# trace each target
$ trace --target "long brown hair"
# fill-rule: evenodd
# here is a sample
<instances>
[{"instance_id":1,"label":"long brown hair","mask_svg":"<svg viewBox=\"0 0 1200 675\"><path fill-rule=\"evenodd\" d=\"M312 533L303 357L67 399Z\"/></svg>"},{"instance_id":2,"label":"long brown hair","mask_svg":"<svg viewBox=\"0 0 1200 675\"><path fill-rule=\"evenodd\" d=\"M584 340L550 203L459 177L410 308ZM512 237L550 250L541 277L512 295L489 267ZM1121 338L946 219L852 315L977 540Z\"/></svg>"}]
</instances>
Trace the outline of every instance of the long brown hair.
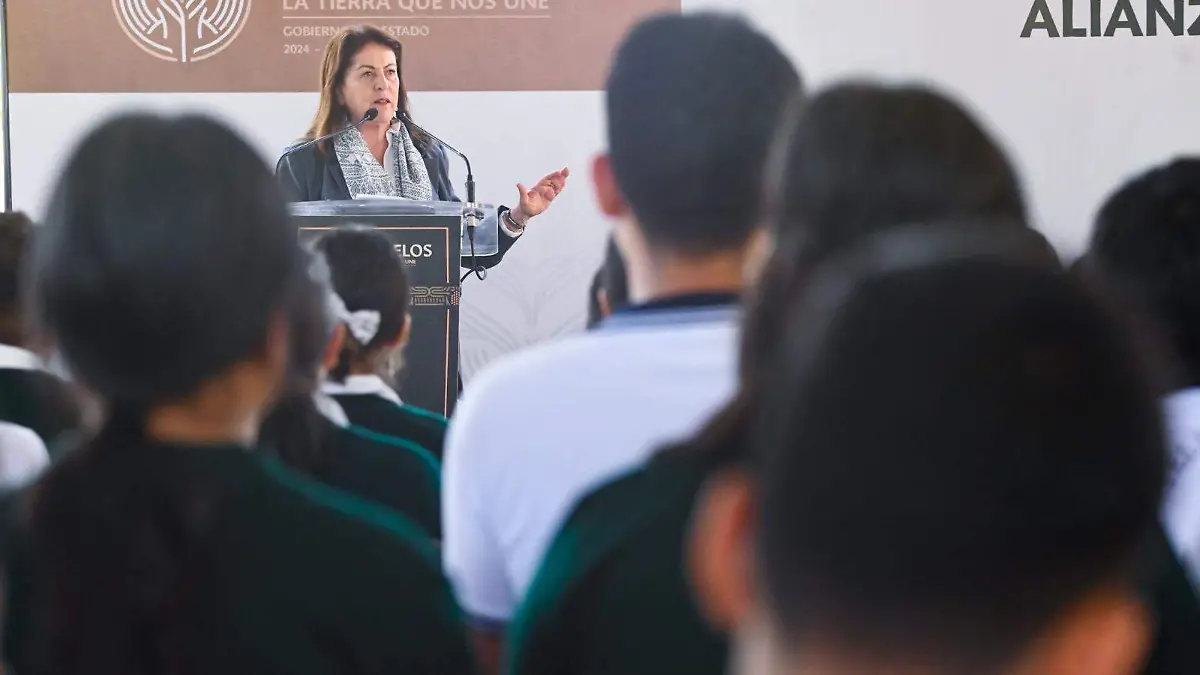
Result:
<instances>
[{"instance_id":1,"label":"long brown hair","mask_svg":"<svg viewBox=\"0 0 1200 675\"><path fill-rule=\"evenodd\" d=\"M409 111L408 95L403 76L402 65L402 45L397 39L378 27L367 25L344 28L329 41L325 49L325 57L322 66L320 100L316 114L303 140L310 140L334 132L348 121L349 111L339 99L338 91L356 54L366 45L376 44L390 48L396 56L399 84L397 110L407 115ZM424 135L410 128L414 141L421 145L427 140ZM329 150L329 141L317 144L320 154L327 154Z\"/></svg>"}]
</instances>

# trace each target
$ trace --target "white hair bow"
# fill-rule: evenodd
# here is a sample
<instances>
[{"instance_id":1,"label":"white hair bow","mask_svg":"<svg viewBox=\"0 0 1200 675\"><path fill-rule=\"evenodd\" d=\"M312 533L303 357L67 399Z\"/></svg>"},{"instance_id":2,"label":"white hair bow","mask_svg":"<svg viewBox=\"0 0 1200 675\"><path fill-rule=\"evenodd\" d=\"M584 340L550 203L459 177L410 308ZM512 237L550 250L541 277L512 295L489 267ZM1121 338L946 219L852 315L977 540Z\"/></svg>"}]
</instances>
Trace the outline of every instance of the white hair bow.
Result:
<instances>
[{"instance_id":1,"label":"white hair bow","mask_svg":"<svg viewBox=\"0 0 1200 675\"><path fill-rule=\"evenodd\" d=\"M361 345L366 346L374 339L378 332L382 314L376 310L360 310L353 312L348 311L343 300L336 293L330 292L329 300L333 315L347 326L351 334Z\"/></svg>"}]
</instances>

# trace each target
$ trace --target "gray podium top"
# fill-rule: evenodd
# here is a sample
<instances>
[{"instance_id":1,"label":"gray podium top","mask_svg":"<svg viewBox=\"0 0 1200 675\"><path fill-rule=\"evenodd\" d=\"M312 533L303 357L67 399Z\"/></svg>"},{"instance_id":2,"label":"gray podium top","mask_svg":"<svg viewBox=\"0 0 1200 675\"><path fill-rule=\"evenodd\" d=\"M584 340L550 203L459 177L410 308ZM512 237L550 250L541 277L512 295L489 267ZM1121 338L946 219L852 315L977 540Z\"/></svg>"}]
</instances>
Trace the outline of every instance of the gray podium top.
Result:
<instances>
[{"instance_id":1,"label":"gray podium top","mask_svg":"<svg viewBox=\"0 0 1200 675\"><path fill-rule=\"evenodd\" d=\"M470 228L466 220L473 212L477 219L474 229L474 250L476 255L485 256L498 253L498 224L496 207L488 204L470 204L459 202L409 200L396 198L363 198L365 199L297 202L289 204L292 215L298 217L331 217L349 220L359 217L413 216L460 217L461 254L468 257L471 251Z\"/></svg>"}]
</instances>

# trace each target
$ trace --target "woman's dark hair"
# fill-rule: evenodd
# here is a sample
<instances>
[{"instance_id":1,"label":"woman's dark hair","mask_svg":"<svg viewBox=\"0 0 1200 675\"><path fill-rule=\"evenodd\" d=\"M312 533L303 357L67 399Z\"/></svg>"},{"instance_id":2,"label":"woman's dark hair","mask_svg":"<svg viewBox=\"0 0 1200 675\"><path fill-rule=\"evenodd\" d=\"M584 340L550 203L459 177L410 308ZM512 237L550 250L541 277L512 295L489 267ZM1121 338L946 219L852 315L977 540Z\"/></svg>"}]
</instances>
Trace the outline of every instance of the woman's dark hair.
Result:
<instances>
[{"instance_id":1,"label":"woman's dark hair","mask_svg":"<svg viewBox=\"0 0 1200 675\"><path fill-rule=\"evenodd\" d=\"M339 361L329 374L330 379L340 382L345 380L354 366L361 365L381 348L394 342L402 334L408 314L409 287L402 259L391 242L383 235L367 227L343 227L328 233L317 242L316 249L324 255L330 269L333 288L350 313L367 310L380 312L380 320L376 333L365 345L348 330Z\"/></svg>"},{"instance_id":2,"label":"woman's dark hair","mask_svg":"<svg viewBox=\"0 0 1200 675\"><path fill-rule=\"evenodd\" d=\"M957 218L985 218L1022 227L1027 222L1025 205L1016 173L1002 148L964 108L938 92L921 87L852 83L829 88L807 103L781 130L782 140L771 163L778 173L768 178L767 212L777 240L799 236L805 240L806 257L824 256L880 229L910 224L939 222Z\"/></svg>"},{"instance_id":3,"label":"woman's dark hair","mask_svg":"<svg viewBox=\"0 0 1200 675\"><path fill-rule=\"evenodd\" d=\"M258 445L278 456L285 464L318 480L325 475L333 442L331 425L316 407L313 397L319 386L319 373L323 356L331 338L336 319L330 309L330 290L323 255L315 254L310 263L311 274L303 280L289 308L290 322L290 348L288 368L283 392L262 424Z\"/></svg>"},{"instance_id":4,"label":"woman's dark hair","mask_svg":"<svg viewBox=\"0 0 1200 675\"><path fill-rule=\"evenodd\" d=\"M875 232L918 223L969 222L978 227L1025 228L1025 209L1017 177L1003 151L968 113L946 97L927 89L850 83L829 89L810 101L793 106L780 131L780 141L770 163L777 175L768 177L767 212L776 245L757 283L749 290L740 351L741 390L732 404L699 434L696 444L730 457L741 450L738 438L745 417L738 412L753 409L754 389L761 370L773 364L787 301L804 289L807 277L820 261Z\"/></svg>"},{"instance_id":5,"label":"woman's dark hair","mask_svg":"<svg viewBox=\"0 0 1200 675\"><path fill-rule=\"evenodd\" d=\"M297 237L277 182L254 150L224 126L205 118L128 115L113 119L91 132L71 155L57 185L31 261L32 304L75 378L104 402L109 417L94 439L63 457L31 490L27 513L37 577L47 580L46 605L29 608L45 630L23 645L31 672L121 674L186 672L192 660L182 642L180 614L190 601L189 562L201 553L199 540L219 509L221 495L147 447L143 416L156 404L185 397L238 362L261 355L301 267Z\"/></svg>"},{"instance_id":6,"label":"woman's dark hair","mask_svg":"<svg viewBox=\"0 0 1200 675\"><path fill-rule=\"evenodd\" d=\"M398 112L406 116L409 112L408 94L403 75L402 44L394 37L380 28L368 25L345 27L327 43L322 66L318 110L303 140L311 140L332 133L349 121L349 111L339 99L338 91L354 58L363 47L374 44L389 48L395 53L398 72L399 88L396 104ZM415 143L423 147L429 140L424 132L406 123ZM330 140L317 144L319 153L328 154L330 147Z\"/></svg>"}]
</instances>

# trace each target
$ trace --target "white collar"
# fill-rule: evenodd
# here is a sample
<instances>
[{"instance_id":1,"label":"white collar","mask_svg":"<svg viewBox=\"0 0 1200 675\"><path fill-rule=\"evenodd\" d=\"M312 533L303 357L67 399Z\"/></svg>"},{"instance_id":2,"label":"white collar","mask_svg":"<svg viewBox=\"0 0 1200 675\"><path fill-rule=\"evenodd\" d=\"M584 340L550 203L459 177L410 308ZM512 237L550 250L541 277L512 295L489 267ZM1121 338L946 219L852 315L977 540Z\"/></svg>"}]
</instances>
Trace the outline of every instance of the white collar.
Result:
<instances>
[{"instance_id":1,"label":"white collar","mask_svg":"<svg viewBox=\"0 0 1200 675\"><path fill-rule=\"evenodd\" d=\"M350 426L350 422L346 414L340 405L330 396L320 391L313 393L313 401L318 411L327 419L341 428L345 428Z\"/></svg>"},{"instance_id":2,"label":"white collar","mask_svg":"<svg viewBox=\"0 0 1200 675\"><path fill-rule=\"evenodd\" d=\"M1200 458L1200 403L1200 387L1184 389L1174 392L1166 397L1163 402L1166 419L1171 438L1173 468L1170 482L1187 469L1190 464Z\"/></svg>"},{"instance_id":3,"label":"white collar","mask_svg":"<svg viewBox=\"0 0 1200 675\"><path fill-rule=\"evenodd\" d=\"M0 369L31 370L44 370L44 363L42 359L32 352L20 347L0 343Z\"/></svg>"},{"instance_id":4,"label":"white collar","mask_svg":"<svg viewBox=\"0 0 1200 675\"><path fill-rule=\"evenodd\" d=\"M404 405L398 394L387 385L382 378L376 375L348 375L343 383L331 381L324 382L321 388L322 392L330 396L351 395L374 395L399 405Z\"/></svg>"},{"instance_id":5,"label":"white collar","mask_svg":"<svg viewBox=\"0 0 1200 675\"><path fill-rule=\"evenodd\" d=\"M1170 437L1172 466L1162 512L1163 523L1175 549L1190 571L1193 583L1200 589L1200 501L1200 388L1190 388L1175 392L1165 398L1163 406Z\"/></svg>"}]
</instances>

